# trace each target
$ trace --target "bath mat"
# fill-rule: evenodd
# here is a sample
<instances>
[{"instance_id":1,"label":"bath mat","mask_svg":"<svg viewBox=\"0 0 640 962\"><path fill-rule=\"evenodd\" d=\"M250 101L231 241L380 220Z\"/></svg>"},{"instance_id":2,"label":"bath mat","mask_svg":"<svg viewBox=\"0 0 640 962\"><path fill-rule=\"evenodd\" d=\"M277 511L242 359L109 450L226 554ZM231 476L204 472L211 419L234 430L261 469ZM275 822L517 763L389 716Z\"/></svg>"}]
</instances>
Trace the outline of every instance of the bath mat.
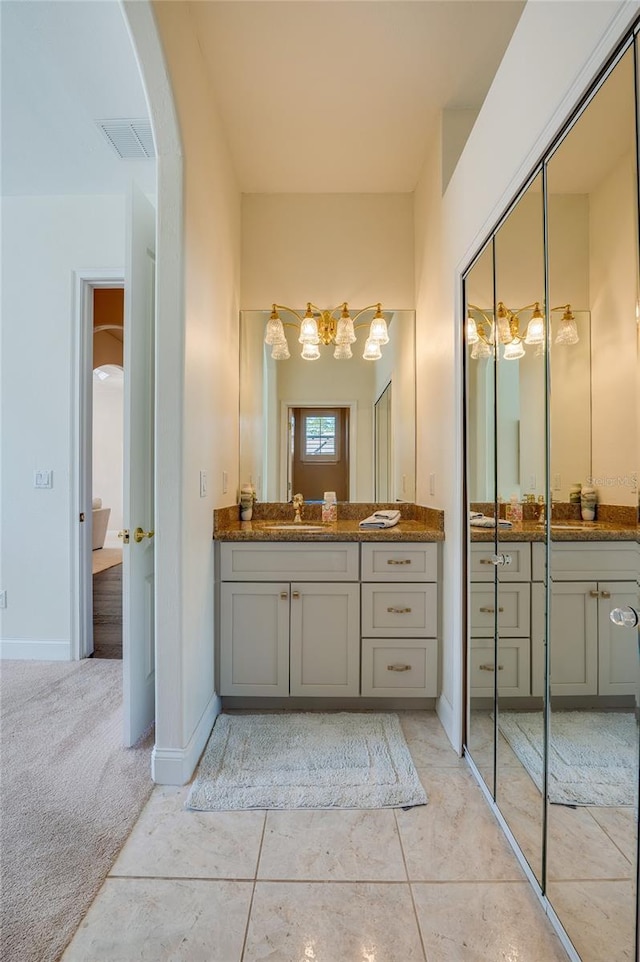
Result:
<instances>
[{"instance_id":1,"label":"bath mat","mask_svg":"<svg viewBox=\"0 0 640 962\"><path fill-rule=\"evenodd\" d=\"M385 713L283 713L219 715L195 776L185 807L203 811L222 811L252 809L356 808L365 809L426 805L427 798L415 768L397 715Z\"/></svg>"},{"instance_id":2,"label":"bath mat","mask_svg":"<svg viewBox=\"0 0 640 962\"><path fill-rule=\"evenodd\" d=\"M549 799L552 803L583 806L625 807L637 805L638 729L634 712L554 711L551 717L548 788ZM541 735L543 731L543 720L541 712L500 712L498 716L499 729L537 786L542 792L543 750Z\"/></svg>"}]
</instances>

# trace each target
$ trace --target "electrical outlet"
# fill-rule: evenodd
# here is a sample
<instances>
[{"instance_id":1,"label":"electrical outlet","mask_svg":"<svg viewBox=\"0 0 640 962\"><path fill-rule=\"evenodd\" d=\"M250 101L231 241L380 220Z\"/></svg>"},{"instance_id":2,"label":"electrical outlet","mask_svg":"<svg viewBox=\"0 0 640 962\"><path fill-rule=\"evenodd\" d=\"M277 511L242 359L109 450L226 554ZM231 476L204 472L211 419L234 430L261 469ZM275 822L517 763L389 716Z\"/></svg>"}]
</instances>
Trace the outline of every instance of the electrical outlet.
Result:
<instances>
[{"instance_id":1,"label":"electrical outlet","mask_svg":"<svg viewBox=\"0 0 640 962\"><path fill-rule=\"evenodd\" d=\"M431 496L435 496L436 480L436 476L434 472L429 475L429 492Z\"/></svg>"},{"instance_id":2,"label":"electrical outlet","mask_svg":"<svg viewBox=\"0 0 640 962\"><path fill-rule=\"evenodd\" d=\"M222 475L222 493L227 493L228 487L228 472L223 470Z\"/></svg>"},{"instance_id":3,"label":"electrical outlet","mask_svg":"<svg viewBox=\"0 0 640 962\"><path fill-rule=\"evenodd\" d=\"M49 489L53 487L53 471L49 469L39 469L34 472L34 487L41 489Z\"/></svg>"},{"instance_id":4,"label":"electrical outlet","mask_svg":"<svg viewBox=\"0 0 640 962\"><path fill-rule=\"evenodd\" d=\"M3 609L7 607L7 594L6 590L1 590L0 593L0 609Z\"/></svg>"},{"instance_id":5,"label":"electrical outlet","mask_svg":"<svg viewBox=\"0 0 640 962\"><path fill-rule=\"evenodd\" d=\"M200 497L203 498L207 496L208 484L207 472L200 470Z\"/></svg>"}]
</instances>

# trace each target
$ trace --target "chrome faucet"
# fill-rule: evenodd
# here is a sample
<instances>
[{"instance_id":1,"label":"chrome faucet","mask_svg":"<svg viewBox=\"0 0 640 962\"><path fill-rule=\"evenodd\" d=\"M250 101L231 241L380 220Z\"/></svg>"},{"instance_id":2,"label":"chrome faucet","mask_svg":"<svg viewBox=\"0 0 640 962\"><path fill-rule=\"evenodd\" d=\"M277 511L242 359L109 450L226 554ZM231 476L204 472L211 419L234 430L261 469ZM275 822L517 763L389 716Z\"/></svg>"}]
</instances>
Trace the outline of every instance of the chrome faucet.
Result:
<instances>
[{"instance_id":1,"label":"chrome faucet","mask_svg":"<svg viewBox=\"0 0 640 962\"><path fill-rule=\"evenodd\" d=\"M304 503L304 498L302 494L298 493L293 497L292 501L295 511L294 523L299 523L302 521L301 512L302 507Z\"/></svg>"}]
</instances>

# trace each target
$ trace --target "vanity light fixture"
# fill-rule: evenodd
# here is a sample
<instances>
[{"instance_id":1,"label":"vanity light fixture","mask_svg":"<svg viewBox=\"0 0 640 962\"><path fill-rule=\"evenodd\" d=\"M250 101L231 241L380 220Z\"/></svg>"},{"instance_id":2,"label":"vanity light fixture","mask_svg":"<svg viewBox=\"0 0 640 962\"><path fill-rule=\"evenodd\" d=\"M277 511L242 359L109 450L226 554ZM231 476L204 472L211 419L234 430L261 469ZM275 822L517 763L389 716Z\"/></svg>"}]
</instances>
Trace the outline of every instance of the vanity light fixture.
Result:
<instances>
[{"instance_id":1,"label":"vanity light fixture","mask_svg":"<svg viewBox=\"0 0 640 962\"><path fill-rule=\"evenodd\" d=\"M497 327L497 342L504 345L502 356L504 360L517 360L525 355L525 345L536 346L535 357L544 353L545 335L545 318L539 302L534 302L516 310L509 309L503 302L499 300L496 311L495 325L489 312L469 303L466 330L466 340L471 349L471 357L475 359L492 356L494 352L494 332ZM560 345L570 345L578 343L579 339L575 317L569 303L552 309L549 313L564 312L553 343ZM520 329L520 314L532 310L530 319L522 332ZM476 319L472 312L481 315L480 319Z\"/></svg>"},{"instance_id":2,"label":"vanity light fixture","mask_svg":"<svg viewBox=\"0 0 640 962\"><path fill-rule=\"evenodd\" d=\"M266 326L264 342L272 347L271 357L276 360L284 360L291 357L284 328L290 326L298 329L298 341L302 346L301 357L306 360L316 360L321 356L320 345L334 345L333 358L341 360L353 357L351 346L356 340L356 329L369 325L369 333L362 357L367 360L377 360L382 356L380 348L389 342L387 325L380 303L363 308L352 315L346 302L331 310L322 310L309 301L304 316L294 309L273 303L271 314ZM364 320L358 324L354 323L369 311L376 311L371 322ZM297 322L281 320L280 311L294 316Z\"/></svg>"}]
</instances>

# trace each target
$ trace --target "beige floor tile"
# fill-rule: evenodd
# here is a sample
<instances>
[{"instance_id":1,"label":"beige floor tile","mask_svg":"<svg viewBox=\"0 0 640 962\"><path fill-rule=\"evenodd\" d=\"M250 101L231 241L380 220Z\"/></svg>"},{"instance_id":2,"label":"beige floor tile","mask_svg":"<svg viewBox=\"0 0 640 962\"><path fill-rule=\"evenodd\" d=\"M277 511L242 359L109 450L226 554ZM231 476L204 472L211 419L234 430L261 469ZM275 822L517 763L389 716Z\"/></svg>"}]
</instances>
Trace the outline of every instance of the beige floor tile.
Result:
<instances>
[{"instance_id":1,"label":"beige floor tile","mask_svg":"<svg viewBox=\"0 0 640 962\"><path fill-rule=\"evenodd\" d=\"M567 962L567 955L528 883L524 882L497 882L441 884L414 883L412 887L427 958L431 962L512 962Z\"/></svg>"},{"instance_id":2,"label":"beige floor tile","mask_svg":"<svg viewBox=\"0 0 640 962\"><path fill-rule=\"evenodd\" d=\"M463 767L466 763L456 753L446 735L439 719L435 712L408 711L399 713L401 723L405 737L416 767L425 769L437 767Z\"/></svg>"},{"instance_id":3,"label":"beige floor tile","mask_svg":"<svg viewBox=\"0 0 640 962\"><path fill-rule=\"evenodd\" d=\"M342 810L338 811L268 811L258 873L261 879L406 881L407 877L393 810L374 810L368 811Z\"/></svg>"},{"instance_id":4,"label":"beige floor tile","mask_svg":"<svg viewBox=\"0 0 640 962\"><path fill-rule=\"evenodd\" d=\"M253 886L253 882L149 879L107 879L63 957L63 962L184 962L240 962Z\"/></svg>"},{"instance_id":5,"label":"beige floor tile","mask_svg":"<svg viewBox=\"0 0 640 962\"><path fill-rule=\"evenodd\" d=\"M243 962L372 962L425 962L408 884L360 883L257 882Z\"/></svg>"},{"instance_id":6,"label":"beige floor tile","mask_svg":"<svg viewBox=\"0 0 640 962\"><path fill-rule=\"evenodd\" d=\"M113 876L128 876L251 879L255 876L265 817L263 811L231 812L199 812L183 809L188 787L156 786L150 798L110 873Z\"/></svg>"},{"instance_id":7,"label":"beige floor tile","mask_svg":"<svg viewBox=\"0 0 640 962\"><path fill-rule=\"evenodd\" d=\"M395 810L410 880L447 881L478 879L523 879L523 873L504 835L470 772L440 770L435 773L419 771L429 798L428 805L405 811Z\"/></svg>"},{"instance_id":8,"label":"beige floor tile","mask_svg":"<svg viewBox=\"0 0 640 962\"><path fill-rule=\"evenodd\" d=\"M633 945L634 935L635 891L631 881L572 881L549 883L548 897L562 924L584 962L632 962L635 958Z\"/></svg>"},{"instance_id":9,"label":"beige floor tile","mask_svg":"<svg viewBox=\"0 0 640 962\"><path fill-rule=\"evenodd\" d=\"M548 817L548 839L547 852L549 881L563 879L623 879L631 877L635 870L633 865L622 853L585 807L571 808L559 805L550 805Z\"/></svg>"},{"instance_id":10,"label":"beige floor tile","mask_svg":"<svg viewBox=\"0 0 640 962\"><path fill-rule=\"evenodd\" d=\"M500 769L498 780L498 797L500 810L536 877L541 881L543 833L543 800L539 791L527 773L521 767L517 769Z\"/></svg>"},{"instance_id":11,"label":"beige floor tile","mask_svg":"<svg viewBox=\"0 0 640 962\"><path fill-rule=\"evenodd\" d=\"M637 812L632 808L619 808L611 807L605 808L591 807L587 810L617 846L625 857L633 864L636 859L638 830L637 819Z\"/></svg>"}]
</instances>

